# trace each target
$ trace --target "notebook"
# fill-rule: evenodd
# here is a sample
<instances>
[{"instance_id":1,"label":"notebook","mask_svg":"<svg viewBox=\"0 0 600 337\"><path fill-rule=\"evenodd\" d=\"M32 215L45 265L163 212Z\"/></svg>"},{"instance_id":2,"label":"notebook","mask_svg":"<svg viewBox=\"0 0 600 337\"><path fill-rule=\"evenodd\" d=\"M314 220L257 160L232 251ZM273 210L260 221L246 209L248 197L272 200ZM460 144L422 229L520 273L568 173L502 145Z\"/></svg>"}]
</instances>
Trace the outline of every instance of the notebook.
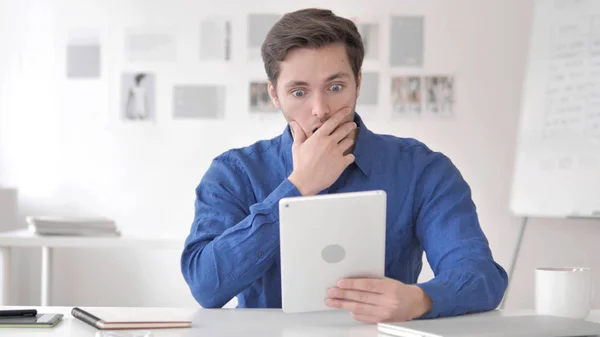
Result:
<instances>
[{"instance_id":1,"label":"notebook","mask_svg":"<svg viewBox=\"0 0 600 337\"><path fill-rule=\"evenodd\" d=\"M63 314L45 313L41 313L33 316L11 317L4 317L0 318L0 328L51 328L58 324L63 318Z\"/></svg>"},{"instance_id":2,"label":"notebook","mask_svg":"<svg viewBox=\"0 0 600 337\"><path fill-rule=\"evenodd\" d=\"M156 319L157 315L144 314L144 310L132 309L140 312L133 318L130 314L128 318L122 315L123 319L118 319L108 318L107 313L93 312L76 307L71 310L72 316L77 319L100 330L140 329L153 329L176 328L191 328L191 320L178 320L166 319L165 314L163 319ZM104 319L97 316L99 316L106 318ZM97 311L100 309L94 309ZM145 317L141 319L140 317Z\"/></svg>"}]
</instances>

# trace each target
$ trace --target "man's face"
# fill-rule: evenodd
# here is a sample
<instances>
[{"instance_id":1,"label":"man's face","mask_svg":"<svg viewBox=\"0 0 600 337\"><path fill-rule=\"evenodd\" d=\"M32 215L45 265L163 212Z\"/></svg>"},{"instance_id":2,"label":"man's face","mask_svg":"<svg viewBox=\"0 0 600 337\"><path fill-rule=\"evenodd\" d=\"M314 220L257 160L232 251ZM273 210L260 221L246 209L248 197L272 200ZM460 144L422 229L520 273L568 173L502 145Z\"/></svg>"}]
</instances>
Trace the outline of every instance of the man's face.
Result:
<instances>
[{"instance_id":1,"label":"man's face","mask_svg":"<svg viewBox=\"0 0 600 337\"><path fill-rule=\"evenodd\" d=\"M269 93L275 106L282 110L284 116L288 123L295 121L301 126L308 138L328 119L333 115L343 111L347 106L354 111L359 93L361 74L356 82L343 44L331 44L318 49L300 48L290 50L284 61L280 63L280 72L276 88L269 81ZM353 113L347 117L347 121L352 121L354 117Z\"/></svg>"}]
</instances>

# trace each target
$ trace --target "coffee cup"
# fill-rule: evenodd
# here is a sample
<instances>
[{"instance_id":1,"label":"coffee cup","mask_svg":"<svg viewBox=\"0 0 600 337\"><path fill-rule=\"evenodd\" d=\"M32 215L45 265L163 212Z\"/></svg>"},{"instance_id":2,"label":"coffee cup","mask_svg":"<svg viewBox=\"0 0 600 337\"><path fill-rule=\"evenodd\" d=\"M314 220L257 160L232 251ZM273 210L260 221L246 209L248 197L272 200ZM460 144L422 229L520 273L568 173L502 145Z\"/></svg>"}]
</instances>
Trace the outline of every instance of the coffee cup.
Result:
<instances>
[{"instance_id":1,"label":"coffee cup","mask_svg":"<svg viewBox=\"0 0 600 337\"><path fill-rule=\"evenodd\" d=\"M591 308L591 304L594 294L592 272L590 268L570 267L559 268L549 267L535 268L535 310L537 315L548 315L580 319L584 319L589 315Z\"/></svg>"}]
</instances>

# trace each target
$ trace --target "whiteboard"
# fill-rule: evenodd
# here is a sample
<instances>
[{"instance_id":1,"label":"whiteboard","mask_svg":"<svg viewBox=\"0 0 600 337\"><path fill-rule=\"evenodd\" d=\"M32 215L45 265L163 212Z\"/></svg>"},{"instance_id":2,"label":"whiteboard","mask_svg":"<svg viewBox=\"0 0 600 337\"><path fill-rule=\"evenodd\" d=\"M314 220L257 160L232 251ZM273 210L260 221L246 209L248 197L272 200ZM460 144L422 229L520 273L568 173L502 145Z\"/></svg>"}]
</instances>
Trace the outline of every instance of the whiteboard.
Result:
<instances>
[{"instance_id":1,"label":"whiteboard","mask_svg":"<svg viewBox=\"0 0 600 337\"><path fill-rule=\"evenodd\" d=\"M511 192L510 209L517 215L539 217L600 216L600 0L538 0L535 4L519 125L515 165Z\"/></svg>"}]
</instances>

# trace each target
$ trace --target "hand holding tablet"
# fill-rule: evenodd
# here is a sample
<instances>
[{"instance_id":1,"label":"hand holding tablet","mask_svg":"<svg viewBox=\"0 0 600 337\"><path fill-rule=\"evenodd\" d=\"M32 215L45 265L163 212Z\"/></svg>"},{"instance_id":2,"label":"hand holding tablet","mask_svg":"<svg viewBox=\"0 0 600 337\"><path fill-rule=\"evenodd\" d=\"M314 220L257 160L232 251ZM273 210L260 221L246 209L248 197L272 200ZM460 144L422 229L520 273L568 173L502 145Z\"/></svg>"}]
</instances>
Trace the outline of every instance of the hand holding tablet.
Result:
<instances>
[{"instance_id":1,"label":"hand holding tablet","mask_svg":"<svg viewBox=\"0 0 600 337\"><path fill-rule=\"evenodd\" d=\"M285 313L327 310L333 309L325 304L329 289L338 285L338 281L347 278L384 278L385 266L386 200L387 195L383 190L373 191L343 193L302 197L282 198L279 203L280 217L280 237L282 292L282 306Z\"/></svg>"}]
</instances>

